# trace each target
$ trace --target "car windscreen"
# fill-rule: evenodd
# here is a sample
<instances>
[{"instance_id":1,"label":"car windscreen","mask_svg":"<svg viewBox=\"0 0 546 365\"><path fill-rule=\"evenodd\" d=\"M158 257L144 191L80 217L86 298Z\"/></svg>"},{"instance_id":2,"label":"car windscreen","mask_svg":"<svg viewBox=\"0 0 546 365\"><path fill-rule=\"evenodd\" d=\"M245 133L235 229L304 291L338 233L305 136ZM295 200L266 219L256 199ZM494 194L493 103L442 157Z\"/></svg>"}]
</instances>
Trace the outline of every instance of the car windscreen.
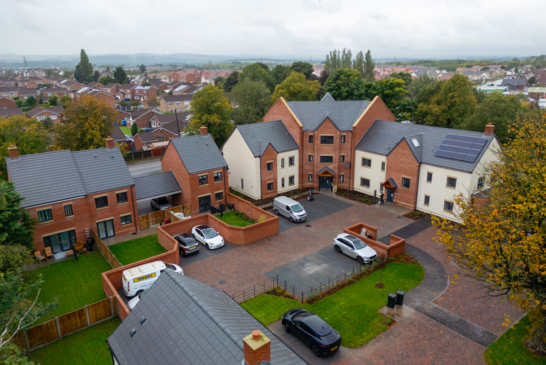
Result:
<instances>
[{"instance_id":1,"label":"car windscreen","mask_svg":"<svg viewBox=\"0 0 546 365\"><path fill-rule=\"evenodd\" d=\"M160 198L157 199L157 203L161 205L168 204L169 204L169 201L164 197Z\"/></svg>"},{"instance_id":2,"label":"car windscreen","mask_svg":"<svg viewBox=\"0 0 546 365\"><path fill-rule=\"evenodd\" d=\"M355 237L351 236L347 237L346 238L351 242L352 242L356 250L362 249L367 247L367 245L361 240Z\"/></svg>"},{"instance_id":3,"label":"car windscreen","mask_svg":"<svg viewBox=\"0 0 546 365\"><path fill-rule=\"evenodd\" d=\"M205 238L209 239L217 237L218 235L216 231L210 228L206 228L208 229L203 229L202 232L204 234Z\"/></svg>"},{"instance_id":4,"label":"car windscreen","mask_svg":"<svg viewBox=\"0 0 546 365\"><path fill-rule=\"evenodd\" d=\"M168 263L165 263L166 268L171 270L176 271L176 267Z\"/></svg>"},{"instance_id":5,"label":"car windscreen","mask_svg":"<svg viewBox=\"0 0 546 365\"><path fill-rule=\"evenodd\" d=\"M300 204L296 204L289 207L293 210L292 211L297 213L303 211L303 207Z\"/></svg>"}]
</instances>

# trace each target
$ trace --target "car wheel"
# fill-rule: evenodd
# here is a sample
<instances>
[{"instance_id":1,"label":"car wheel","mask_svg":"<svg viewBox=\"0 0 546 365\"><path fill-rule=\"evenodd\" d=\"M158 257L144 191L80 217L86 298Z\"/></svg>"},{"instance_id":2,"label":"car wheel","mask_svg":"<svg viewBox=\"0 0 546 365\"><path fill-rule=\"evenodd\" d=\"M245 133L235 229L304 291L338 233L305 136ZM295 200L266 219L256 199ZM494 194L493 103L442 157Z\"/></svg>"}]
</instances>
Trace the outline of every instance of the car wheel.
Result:
<instances>
[{"instance_id":1,"label":"car wheel","mask_svg":"<svg viewBox=\"0 0 546 365\"><path fill-rule=\"evenodd\" d=\"M285 322L285 328L287 333L290 333L290 327L288 322Z\"/></svg>"},{"instance_id":2,"label":"car wheel","mask_svg":"<svg viewBox=\"0 0 546 365\"><path fill-rule=\"evenodd\" d=\"M364 264L364 261L362 257L358 256L357 259L358 263L362 265Z\"/></svg>"},{"instance_id":3,"label":"car wheel","mask_svg":"<svg viewBox=\"0 0 546 365\"><path fill-rule=\"evenodd\" d=\"M140 294L144 291L142 290L141 290L137 292L135 296L136 297L140 296Z\"/></svg>"},{"instance_id":4,"label":"car wheel","mask_svg":"<svg viewBox=\"0 0 546 365\"><path fill-rule=\"evenodd\" d=\"M312 351L315 356L319 357L320 355L320 353L318 347L316 345L312 345L311 348Z\"/></svg>"},{"instance_id":5,"label":"car wheel","mask_svg":"<svg viewBox=\"0 0 546 365\"><path fill-rule=\"evenodd\" d=\"M335 250L339 253L341 253L341 249L339 245L335 245Z\"/></svg>"},{"instance_id":6,"label":"car wheel","mask_svg":"<svg viewBox=\"0 0 546 365\"><path fill-rule=\"evenodd\" d=\"M293 224L294 222L294 221L293 217L290 217L290 220Z\"/></svg>"},{"instance_id":7,"label":"car wheel","mask_svg":"<svg viewBox=\"0 0 546 365\"><path fill-rule=\"evenodd\" d=\"M208 250L209 249L210 250L209 244L207 243L205 243L205 244Z\"/></svg>"},{"instance_id":8,"label":"car wheel","mask_svg":"<svg viewBox=\"0 0 546 365\"><path fill-rule=\"evenodd\" d=\"M274 211L276 215L279 215L279 213L277 209L274 210L276 211Z\"/></svg>"}]
</instances>

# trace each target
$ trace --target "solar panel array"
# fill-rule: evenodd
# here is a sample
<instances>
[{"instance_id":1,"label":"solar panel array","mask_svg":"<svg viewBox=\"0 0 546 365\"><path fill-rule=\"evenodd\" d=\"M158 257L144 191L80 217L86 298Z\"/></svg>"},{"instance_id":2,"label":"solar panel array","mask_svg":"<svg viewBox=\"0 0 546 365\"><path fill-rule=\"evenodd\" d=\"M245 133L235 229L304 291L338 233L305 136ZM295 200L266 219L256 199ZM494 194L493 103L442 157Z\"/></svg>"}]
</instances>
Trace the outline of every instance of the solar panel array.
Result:
<instances>
[{"instance_id":1,"label":"solar panel array","mask_svg":"<svg viewBox=\"0 0 546 365\"><path fill-rule=\"evenodd\" d=\"M445 138L435 154L436 157L440 157L474 163L487 141L486 139L460 135L448 134Z\"/></svg>"}]
</instances>

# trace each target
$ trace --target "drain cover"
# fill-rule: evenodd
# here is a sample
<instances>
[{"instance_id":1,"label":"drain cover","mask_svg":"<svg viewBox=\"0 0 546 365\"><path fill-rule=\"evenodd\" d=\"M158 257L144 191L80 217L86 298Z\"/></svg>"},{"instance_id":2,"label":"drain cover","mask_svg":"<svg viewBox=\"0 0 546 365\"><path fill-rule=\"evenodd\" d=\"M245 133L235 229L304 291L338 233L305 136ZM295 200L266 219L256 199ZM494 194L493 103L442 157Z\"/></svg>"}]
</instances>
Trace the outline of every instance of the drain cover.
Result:
<instances>
[{"instance_id":1,"label":"drain cover","mask_svg":"<svg viewBox=\"0 0 546 365\"><path fill-rule=\"evenodd\" d=\"M225 280L222 280L218 282L223 285L224 284L226 284L226 281Z\"/></svg>"},{"instance_id":2,"label":"drain cover","mask_svg":"<svg viewBox=\"0 0 546 365\"><path fill-rule=\"evenodd\" d=\"M399 219L400 219L404 218L401 216L396 217Z\"/></svg>"},{"instance_id":3,"label":"drain cover","mask_svg":"<svg viewBox=\"0 0 546 365\"><path fill-rule=\"evenodd\" d=\"M311 227L311 225L310 224L306 224L306 227Z\"/></svg>"}]
</instances>

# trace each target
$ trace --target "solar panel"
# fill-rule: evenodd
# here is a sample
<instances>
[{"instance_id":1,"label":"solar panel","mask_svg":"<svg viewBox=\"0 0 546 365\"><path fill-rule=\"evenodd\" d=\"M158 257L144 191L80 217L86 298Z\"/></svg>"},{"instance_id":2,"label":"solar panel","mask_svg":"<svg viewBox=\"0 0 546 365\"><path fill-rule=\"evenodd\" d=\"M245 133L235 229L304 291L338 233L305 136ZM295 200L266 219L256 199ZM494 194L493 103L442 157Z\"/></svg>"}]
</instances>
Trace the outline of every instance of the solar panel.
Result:
<instances>
[{"instance_id":1,"label":"solar panel","mask_svg":"<svg viewBox=\"0 0 546 365\"><path fill-rule=\"evenodd\" d=\"M434 156L469 162L474 162L480 153L487 141L486 139L461 135L448 134L443 141L436 152Z\"/></svg>"}]
</instances>

